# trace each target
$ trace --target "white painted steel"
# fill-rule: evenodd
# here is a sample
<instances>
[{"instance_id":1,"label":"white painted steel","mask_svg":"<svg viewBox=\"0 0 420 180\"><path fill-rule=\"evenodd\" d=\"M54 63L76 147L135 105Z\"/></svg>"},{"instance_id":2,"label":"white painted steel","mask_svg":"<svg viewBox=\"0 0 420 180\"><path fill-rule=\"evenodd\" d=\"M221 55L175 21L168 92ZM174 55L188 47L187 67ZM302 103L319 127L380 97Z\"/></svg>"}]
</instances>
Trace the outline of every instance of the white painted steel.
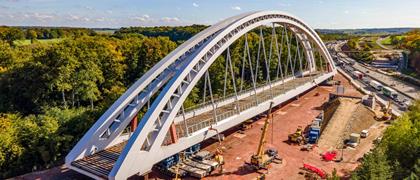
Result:
<instances>
[{"instance_id":1,"label":"white painted steel","mask_svg":"<svg viewBox=\"0 0 420 180\"><path fill-rule=\"evenodd\" d=\"M307 59L310 63L310 70L315 71L315 65L313 49L317 48L323 58L327 61L331 71L317 78L314 82L305 83L293 90L272 99L277 105L304 92L334 75L336 71L333 61L322 41L316 33L299 19L287 13L276 11L263 11L244 14L230 18L207 29L192 38L173 51L143 76L114 103L84 136L66 157L66 165L71 167L71 162L91 154L92 147L101 150L109 146L120 133L133 117L149 99L153 95L142 91L155 81L152 87L156 92L163 85L160 93L141 120L138 127L129 140L109 175L109 179L125 179L130 176L138 173L142 174L150 170L155 163L182 150L211 137L215 133L203 129L181 139L177 143L162 147L162 143L182 104L194 86L219 55L236 40L246 33L262 25L277 23L289 27L297 36L304 46ZM247 119L268 109L269 99L252 108L218 122L214 126L220 132L234 126ZM107 140L100 140L99 136L107 129L114 120L122 113L126 113L119 128ZM133 108L124 111L134 99L140 99ZM141 149L146 141L151 143L149 148ZM314 42L317 47L311 47L310 41ZM166 77L158 78L163 73ZM156 123L159 118L161 124ZM140 96L144 92L146 96ZM188 55L182 56L189 51ZM84 173L90 176L90 173ZM83 173L83 170L78 171Z\"/></svg>"}]
</instances>

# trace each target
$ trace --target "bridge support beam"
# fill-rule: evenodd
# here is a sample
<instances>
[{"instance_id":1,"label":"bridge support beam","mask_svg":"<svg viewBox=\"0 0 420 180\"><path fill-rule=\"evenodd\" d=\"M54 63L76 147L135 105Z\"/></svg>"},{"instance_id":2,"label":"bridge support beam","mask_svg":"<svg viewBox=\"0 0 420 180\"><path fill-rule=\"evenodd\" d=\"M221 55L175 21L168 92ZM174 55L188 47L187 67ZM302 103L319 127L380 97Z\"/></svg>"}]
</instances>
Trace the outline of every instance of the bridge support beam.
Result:
<instances>
[{"instance_id":1,"label":"bridge support beam","mask_svg":"<svg viewBox=\"0 0 420 180\"><path fill-rule=\"evenodd\" d=\"M170 128L170 132L171 138L172 143L176 143L178 140L176 129L175 123L173 121Z\"/></svg>"},{"instance_id":2,"label":"bridge support beam","mask_svg":"<svg viewBox=\"0 0 420 180\"><path fill-rule=\"evenodd\" d=\"M138 123L138 117L136 114L130 123L130 128L131 132L134 132L137 127Z\"/></svg>"}]
</instances>

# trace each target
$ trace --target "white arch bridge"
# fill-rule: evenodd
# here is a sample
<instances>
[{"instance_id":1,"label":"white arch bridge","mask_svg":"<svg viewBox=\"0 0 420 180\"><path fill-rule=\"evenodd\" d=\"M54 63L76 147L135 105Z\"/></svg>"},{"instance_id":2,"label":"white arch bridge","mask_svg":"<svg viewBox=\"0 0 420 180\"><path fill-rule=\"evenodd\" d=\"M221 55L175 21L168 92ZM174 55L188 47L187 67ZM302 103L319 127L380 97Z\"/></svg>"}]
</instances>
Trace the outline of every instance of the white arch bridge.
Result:
<instances>
[{"instance_id":1,"label":"white arch bridge","mask_svg":"<svg viewBox=\"0 0 420 180\"><path fill-rule=\"evenodd\" d=\"M149 172L154 164L166 158L182 151L215 135L217 131L209 130L210 126L221 132L240 124L246 120L266 111L269 107L270 102L279 105L307 91L335 75L336 69L326 48L316 32L301 20L287 13L275 11L262 11L243 14L229 18L210 27L197 34L177 48L154 66L130 87L94 124L66 157L66 165L72 169L96 179L124 179L136 174ZM191 96L195 96L195 106L183 108L189 104ZM212 74L214 69L223 72L221 83L220 76ZM140 120L137 124L137 115Z\"/></svg>"}]
</instances>

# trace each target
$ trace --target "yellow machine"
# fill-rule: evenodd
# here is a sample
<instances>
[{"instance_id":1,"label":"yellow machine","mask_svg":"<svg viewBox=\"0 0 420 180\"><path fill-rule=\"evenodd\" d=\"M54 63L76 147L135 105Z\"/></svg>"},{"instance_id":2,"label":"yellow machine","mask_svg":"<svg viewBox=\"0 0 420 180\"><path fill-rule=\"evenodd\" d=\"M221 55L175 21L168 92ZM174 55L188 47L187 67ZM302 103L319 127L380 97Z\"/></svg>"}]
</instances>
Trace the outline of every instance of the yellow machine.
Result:
<instances>
[{"instance_id":1,"label":"yellow machine","mask_svg":"<svg viewBox=\"0 0 420 180\"><path fill-rule=\"evenodd\" d=\"M176 171L175 178L172 179L174 180L181 180L181 178L179 176L179 164L177 164L176 167Z\"/></svg>"},{"instance_id":2,"label":"yellow machine","mask_svg":"<svg viewBox=\"0 0 420 180\"><path fill-rule=\"evenodd\" d=\"M391 101L388 101L388 104L384 112L384 114L382 118L384 120L390 120L391 118L390 110L391 106Z\"/></svg>"},{"instance_id":3,"label":"yellow machine","mask_svg":"<svg viewBox=\"0 0 420 180\"><path fill-rule=\"evenodd\" d=\"M256 169L268 168L267 167L267 165L274 161L274 159L276 159L278 154L276 150L271 149L264 151L264 147L266 143L266 136L269 124L270 116L271 118L271 113L273 102L271 102L269 110L267 112L267 117L266 119L263 127L261 136L257 151L257 153L251 156L251 162L250 164Z\"/></svg>"},{"instance_id":4,"label":"yellow machine","mask_svg":"<svg viewBox=\"0 0 420 180\"><path fill-rule=\"evenodd\" d=\"M288 139L288 140L290 143L294 143L301 144L303 141L302 130L303 132L302 126L298 126L298 128L297 128L295 133L291 134L289 134Z\"/></svg>"},{"instance_id":5,"label":"yellow machine","mask_svg":"<svg viewBox=\"0 0 420 180\"><path fill-rule=\"evenodd\" d=\"M215 131L217 135L218 143L218 147L216 149L215 155L214 157L216 161L219 165L219 173L223 173L223 168L224 162L223 153L221 149L222 145L222 140L221 140L219 131L211 126L209 129L209 131Z\"/></svg>"}]
</instances>

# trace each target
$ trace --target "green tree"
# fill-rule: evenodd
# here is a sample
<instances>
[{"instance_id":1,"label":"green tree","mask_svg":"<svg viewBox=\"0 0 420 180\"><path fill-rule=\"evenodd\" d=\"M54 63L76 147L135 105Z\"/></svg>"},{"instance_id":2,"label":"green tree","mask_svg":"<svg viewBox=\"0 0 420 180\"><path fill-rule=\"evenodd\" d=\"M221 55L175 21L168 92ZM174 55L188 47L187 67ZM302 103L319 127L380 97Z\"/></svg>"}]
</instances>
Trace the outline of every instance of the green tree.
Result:
<instances>
[{"instance_id":1,"label":"green tree","mask_svg":"<svg viewBox=\"0 0 420 180\"><path fill-rule=\"evenodd\" d=\"M28 39L32 40L37 39L37 32L35 30L31 29L30 29L26 31L26 39Z\"/></svg>"},{"instance_id":2,"label":"green tree","mask_svg":"<svg viewBox=\"0 0 420 180\"><path fill-rule=\"evenodd\" d=\"M392 175L391 166L390 166L386 156L381 150L377 149L371 153L365 155L362 162L361 167L358 168L355 173L356 175L352 175L352 179L373 180L391 179Z\"/></svg>"}]
</instances>

